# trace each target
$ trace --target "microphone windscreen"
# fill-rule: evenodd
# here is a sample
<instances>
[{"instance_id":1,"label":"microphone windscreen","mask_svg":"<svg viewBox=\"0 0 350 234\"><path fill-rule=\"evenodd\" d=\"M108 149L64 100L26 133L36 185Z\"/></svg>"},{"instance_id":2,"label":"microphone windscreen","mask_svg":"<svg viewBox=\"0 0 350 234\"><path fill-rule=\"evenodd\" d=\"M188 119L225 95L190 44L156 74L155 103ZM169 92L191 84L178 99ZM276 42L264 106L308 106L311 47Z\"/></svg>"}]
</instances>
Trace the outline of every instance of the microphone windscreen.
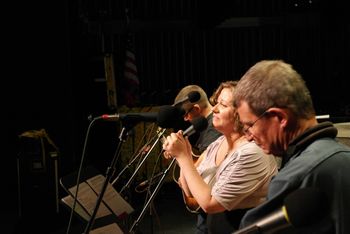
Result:
<instances>
[{"instance_id":1,"label":"microphone windscreen","mask_svg":"<svg viewBox=\"0 0 350 234\"><path fill-rule=\"evenodd\" d=\"M188 100L192 103L199 101L200 97L201 97L199 92L197 91L193 91L189 93L188 96Z\"/></svg>"},{"instance_id":2,"label":"microphone windscreen","mask_svg":"<svg viewBox=\"0 0 350 234\"><path fill-rule=\"evenodd\" d=\"M184 122L183 117L182 110L174 106L166 105L162 106L159 109L157 120L158 125L163 128L173 128L177 126L180 123Z\"/></svg>"},{"instance_id":3,"label":"microphone windscreen","mask_svg":"<svg viewBox=\"0 0 350 234\"><path fill-rule=\"evenodd\" d=\"M325 213L325 207L326 201L324 196L322 196L323 194L319 189L312 187L306 187L308 188L303 188L295 191L290 194L286 197L284 201L285 207L287 211L288 217L291 224L296 227L301 227L305 225L309 224L319 219L321 215Z\"/></svg>"}]
</instances>

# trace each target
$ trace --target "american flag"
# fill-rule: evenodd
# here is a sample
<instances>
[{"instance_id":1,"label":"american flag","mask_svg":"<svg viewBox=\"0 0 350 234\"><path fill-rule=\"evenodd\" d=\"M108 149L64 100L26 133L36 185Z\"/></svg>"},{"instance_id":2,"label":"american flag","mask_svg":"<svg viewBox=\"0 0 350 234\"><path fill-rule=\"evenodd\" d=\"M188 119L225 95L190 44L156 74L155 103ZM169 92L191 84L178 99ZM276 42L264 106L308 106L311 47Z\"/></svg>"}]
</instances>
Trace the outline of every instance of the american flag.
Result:
<instances>
[{"instance_id":1,"label":"american flag","mask_svg":"<svg viewBox=\"0 0 350 234\"><path fill-rule=\"evenodd\" d=\"M139 101L139 85L140 85L136 63L135 54L134 49L133 38L131 34L128 34L127 37L126 45L126 49L124 71L124 75L125 83L124 92L125 104L128 106L132 106L130 107L137 105Z\"/></svg>"}]
</instances>

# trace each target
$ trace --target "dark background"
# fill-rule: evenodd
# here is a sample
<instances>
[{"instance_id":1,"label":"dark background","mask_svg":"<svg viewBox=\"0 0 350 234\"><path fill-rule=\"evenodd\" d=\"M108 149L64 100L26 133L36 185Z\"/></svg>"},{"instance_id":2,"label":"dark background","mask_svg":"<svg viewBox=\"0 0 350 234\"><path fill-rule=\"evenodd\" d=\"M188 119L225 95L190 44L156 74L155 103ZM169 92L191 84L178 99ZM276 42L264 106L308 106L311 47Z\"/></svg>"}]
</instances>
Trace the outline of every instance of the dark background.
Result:
<instances>
[{"instance_id":1,"label":"dark background","mask_svg":"<svg viewBox=\"0 0 350 234\"><path fill-rule=\"evenodd\" d=\"M282 59L292 64L303 76L311 92L318 115L325 114L341 118L350 116L350 107L348 67L350 50L350 28L344 1L318 0L311 1L293 0L267 0L263 1L245 0L218 0L214 1L200 0L88 0L84 1L18 1L4 6L3 33L3 92L5 136L2 177L7 189L2 193L10 210L17 210L17 179L16 160L20 151L18 135L31 129L45 129L60 149L60 175L66 175L78 167L89 121L88 117L117 111L125 102L122 97L126 31L133 35L140 88L140 100L137 107L171 105L178 90L188 84L198 84L211 94L221 81L240 78L249 67L261 59ZM115 123L98 124L91 134L88 155L91 161L104 166L110 162L119 132ZM113 54L118 107L108 106L107 100L103 58L107 54ZM126 25L125 8L129 9L130 25ZM21 176L28 177L33 176L28 173Z\"/></svg>"}]
</instances>

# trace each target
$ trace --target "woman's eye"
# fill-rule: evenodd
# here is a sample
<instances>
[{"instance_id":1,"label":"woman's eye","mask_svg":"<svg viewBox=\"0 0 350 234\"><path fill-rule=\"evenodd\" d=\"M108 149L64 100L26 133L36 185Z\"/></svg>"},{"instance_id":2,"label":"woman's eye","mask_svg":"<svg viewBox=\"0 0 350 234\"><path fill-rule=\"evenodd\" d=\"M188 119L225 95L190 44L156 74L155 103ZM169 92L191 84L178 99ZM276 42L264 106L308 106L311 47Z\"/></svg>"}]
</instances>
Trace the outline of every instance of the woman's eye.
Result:
<instances>
[{"instance_id":1,"label":"woman's eye","mask_svg":"<svg viewBox=\"0 0 350 234\"><path fill-rule=\"evenodd\" d=\"M223 103L220 103L221 106L226 107L227 105Z\"/></svg>"}]
</instances>

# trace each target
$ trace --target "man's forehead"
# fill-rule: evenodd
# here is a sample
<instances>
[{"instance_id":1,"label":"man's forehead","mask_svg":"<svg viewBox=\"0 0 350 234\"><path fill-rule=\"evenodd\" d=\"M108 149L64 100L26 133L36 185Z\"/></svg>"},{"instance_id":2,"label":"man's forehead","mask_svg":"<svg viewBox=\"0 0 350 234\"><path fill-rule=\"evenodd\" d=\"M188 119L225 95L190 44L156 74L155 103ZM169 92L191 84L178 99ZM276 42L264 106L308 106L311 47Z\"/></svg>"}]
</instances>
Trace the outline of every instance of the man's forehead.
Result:
<instances>
[{"instance_id":1,"label":"man's forehead","mask_svg":"<svg viewBox=\"0 0 350 234\"><path fill-rule=\"evenodd\" d=\"M241 102L238 108L237 109L240 119L244 122L246 122L250 120L250 119L255 117L255 113L254 115L253 113L247 102Z\"/></svg>"}]
</instances>

